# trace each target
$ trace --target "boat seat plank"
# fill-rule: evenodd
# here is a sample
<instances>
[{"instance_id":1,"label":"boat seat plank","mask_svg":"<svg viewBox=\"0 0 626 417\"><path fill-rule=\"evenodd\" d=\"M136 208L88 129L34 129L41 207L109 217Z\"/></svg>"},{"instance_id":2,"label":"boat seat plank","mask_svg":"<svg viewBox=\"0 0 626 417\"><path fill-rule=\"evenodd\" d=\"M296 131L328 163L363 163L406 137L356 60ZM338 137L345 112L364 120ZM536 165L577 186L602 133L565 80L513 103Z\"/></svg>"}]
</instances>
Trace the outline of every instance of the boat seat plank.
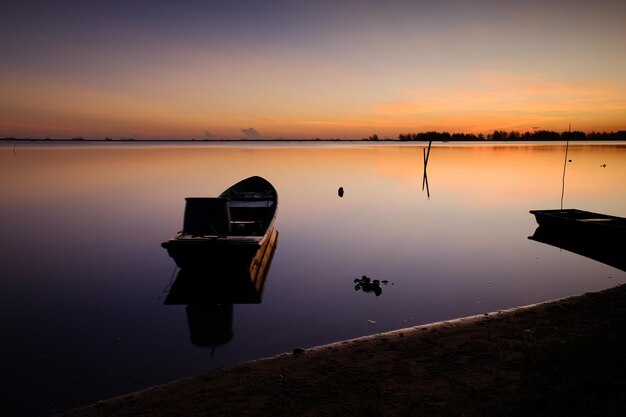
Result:
<instances>
[{"instance_id":1,"label":"boat seat plank","mask_svg":"<svg viewBox=\"0 0 626 417\"><path fill-rule=\"evenodd\" d=\"M272 203L274 202L267 200L247 201L241 200L231 200L230 203L230 207L270 207L274 204Z\"/></svg>"}]
</instances>

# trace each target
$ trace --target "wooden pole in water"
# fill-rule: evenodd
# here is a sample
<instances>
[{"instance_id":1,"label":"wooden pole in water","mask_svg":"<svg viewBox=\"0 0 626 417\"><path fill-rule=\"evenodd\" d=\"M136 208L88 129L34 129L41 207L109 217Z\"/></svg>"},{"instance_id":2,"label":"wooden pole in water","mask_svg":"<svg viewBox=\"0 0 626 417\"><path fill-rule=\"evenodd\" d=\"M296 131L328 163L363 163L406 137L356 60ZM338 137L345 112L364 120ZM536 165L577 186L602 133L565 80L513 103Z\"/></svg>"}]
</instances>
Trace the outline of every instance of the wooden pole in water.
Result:
<instances>
[{"instance_id":1,"label":"wooden pole in water","mask_svg":"<svg viewBox=\"0 0 626 417\"><path fill-rule=\"evenodd\" d=\"M432 141L429 141L428 150L427 152L425 147L424 149L423 147L424 168L423 173L423 179L422 190L423 192L425 185L427 190L428 198L430 197L429 193L427 175L427 166L431 147Z\"/></svg>"}]
</instances>

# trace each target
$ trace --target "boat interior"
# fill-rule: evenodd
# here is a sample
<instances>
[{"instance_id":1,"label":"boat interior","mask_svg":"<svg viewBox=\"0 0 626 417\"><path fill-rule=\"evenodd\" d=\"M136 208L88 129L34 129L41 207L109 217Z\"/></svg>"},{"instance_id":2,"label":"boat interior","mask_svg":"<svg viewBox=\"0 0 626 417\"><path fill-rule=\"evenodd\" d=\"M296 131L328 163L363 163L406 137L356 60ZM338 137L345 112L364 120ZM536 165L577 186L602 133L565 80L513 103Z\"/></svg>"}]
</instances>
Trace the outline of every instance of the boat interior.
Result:
<instances>
[{"instance_id":1,"label":"boat interior","mask_svg":"<svg viewBox=\"0 0 626 417\"><path fill-rule=\"evenodd\" d=\"M183 229L183 234L195 236L252 236L263 235L275 212L274 201L266 197L263 199L259 198L233 199L218 197L194 198L186 198L186 204Z\"/></svg>"}]
</instances>

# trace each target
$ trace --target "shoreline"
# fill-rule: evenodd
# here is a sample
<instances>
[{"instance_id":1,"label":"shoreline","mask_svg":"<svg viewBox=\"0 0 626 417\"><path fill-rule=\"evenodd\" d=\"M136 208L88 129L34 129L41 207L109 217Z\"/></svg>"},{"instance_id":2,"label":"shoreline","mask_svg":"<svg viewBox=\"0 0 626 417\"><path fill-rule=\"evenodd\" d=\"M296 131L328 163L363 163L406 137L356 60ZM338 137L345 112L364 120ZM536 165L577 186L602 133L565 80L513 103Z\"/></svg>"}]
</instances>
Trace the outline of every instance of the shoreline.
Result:
<instances>
[{"instance_id":1,"label":"shoreline","mask_svg":"<svg viewBox=\"0 0 626 417\"><path fill-rule=\"evenodd\" d=\"M0 143L15 144L29 142L42 142L48 144L53 144L57 143L64 144L71 143L75 144L84 143L105 143L109 144L130 143L231 143L283 143L296 142L315 143L320 142L343 143L368 143L372 144L381 143L413 143L428 144L429 142L440 143L494 144L519 143L537 144L546 143L562 144L567 140L563 139L517 139L513 140L505 139L494 140L480 139L475 140L451 139L444 140L438 139L419 139L405 140L386 138L373 140L365 138L360 139L318 138L282 138L248 139L245 138L233 139L124 139L56 138L0 138ZM585 138L583 139L569 139L569 143L588 143L592 144L599 143L622 143L626 142L626 138L599 138L593 139Z\"/></svg>"},{"instance_id":2,"label":"shoreline","mask_svg":"<svg viewBox=\"0 0 626 417\"><path fill-rule=\"evenodd\" d=\"M388 415L464 415L473 416L520 415L626 415L626 354L623 349L626 338L626 284L605 290L536 304L381 333L256 360L156 386L64 412L59 416L74 417L148 415L152 416L227 415L249 416Z\"/></svg>"}]
</instances>

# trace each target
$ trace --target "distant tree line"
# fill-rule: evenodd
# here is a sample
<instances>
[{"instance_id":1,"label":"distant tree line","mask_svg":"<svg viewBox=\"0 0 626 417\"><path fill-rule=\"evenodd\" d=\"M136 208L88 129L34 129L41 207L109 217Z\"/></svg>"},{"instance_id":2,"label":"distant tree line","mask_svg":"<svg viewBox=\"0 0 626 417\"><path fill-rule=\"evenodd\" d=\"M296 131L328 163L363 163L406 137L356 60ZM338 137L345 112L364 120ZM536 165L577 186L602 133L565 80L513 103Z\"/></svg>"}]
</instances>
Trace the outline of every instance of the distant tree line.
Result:
<instances>
[{"instance_id":1,"label":"distant tree line","mask_svg":"<svg viewBox=\"0 0 626 417\"><path fill-rule=\"evenodd\" d=\"M399 134L398 139L401 141L562 141L566 140L575 141L581 141L585 140L594 141L626 140L626 131L623 130L615 132L593 132L587 133L580 131L571 131L559 132L544 130L539 130L532 132L521 133L517 131L494 130L494 133L484 134L453 133L432 131L427 132Z\"/></svg>"},{"instance_id":2,"label":"distant tree line","mask_svg":"<svg viewBox=\"0 0 626 417\"><path fill-rule=\"evenodd\" d=\"M515 141L610 141L617 140L626 141L626 129L614 132L593 132L587 133L580 131L569 131L561 132L542 130L522 133L516 131L495 130L489 134L453 133L432 131L416 133L400 133L397 138L401 141ZM52 139L47 137L42 139L28 138L0 137L0 141L136 141L160 141L155 139L136 139L131 137L115 139L108 137L101 139L87 139L83 137L76 137L69 139ZM244 138L230 140L249 141L269 140L280 141L340 141L345 140L352 141L357 139L284 139L280 138L274 139L257 139ZM373 134L361 141L390 141L394 140L387 137L381 139L377 134ZM204 139L169 139L169 141L201 141L206 142L220 139Z\"/></svg>"}]
</instances>

